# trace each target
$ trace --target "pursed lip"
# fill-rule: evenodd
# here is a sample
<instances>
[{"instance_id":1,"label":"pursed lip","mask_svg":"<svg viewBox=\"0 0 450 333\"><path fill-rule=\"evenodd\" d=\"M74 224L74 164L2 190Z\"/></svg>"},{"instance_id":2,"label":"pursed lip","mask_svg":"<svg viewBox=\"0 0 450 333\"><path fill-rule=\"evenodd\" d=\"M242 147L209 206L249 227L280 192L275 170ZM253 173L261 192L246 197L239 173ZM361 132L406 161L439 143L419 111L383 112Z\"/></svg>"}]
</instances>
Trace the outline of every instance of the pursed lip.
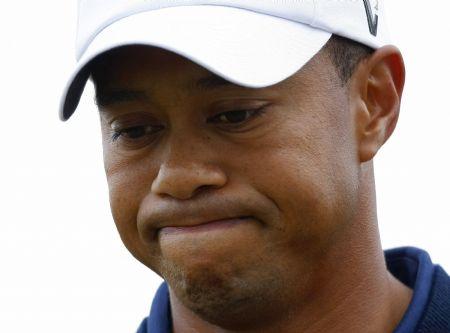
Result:
<instances>
[{"instance_id":1,"label":"pursed lip","mask_svg":"<svg viewBox=\"0 0 450 333\"><path fill-rule=\"evenodd\" d=\"M207 221L185 224L187 223L172 225L166 225L161 227L157 229L157 233L164 231L187 231L196 229L200 229L199 226L203 229L207 229L208 227L212 227L220 225L231 224L238 222L242 222L251 218L251 216L238 216L234 217L230 217L215 219Z\"/></svg>"},{"instance_id":2,"label":"pursed lip","mask_svg":"<svg viewBox=\"0 0 450 333\"><path fill-rule=\"evenodd\" d=\"M206 225L217 223L224 220L236 220L242 222L248 222L251 220L254 222L264 224L260 219L261 215L259 201L245 197L236 197L215 196L209 195L207 196L200 196L193 200L185 201L181 201L149 196L147 203L143 202L137 216L137 228L141 238L146 242L154 242L163 228L179 228L186 231L189 227L193 230L196 228L206 228Z\"/></svg>"}]
</instances>

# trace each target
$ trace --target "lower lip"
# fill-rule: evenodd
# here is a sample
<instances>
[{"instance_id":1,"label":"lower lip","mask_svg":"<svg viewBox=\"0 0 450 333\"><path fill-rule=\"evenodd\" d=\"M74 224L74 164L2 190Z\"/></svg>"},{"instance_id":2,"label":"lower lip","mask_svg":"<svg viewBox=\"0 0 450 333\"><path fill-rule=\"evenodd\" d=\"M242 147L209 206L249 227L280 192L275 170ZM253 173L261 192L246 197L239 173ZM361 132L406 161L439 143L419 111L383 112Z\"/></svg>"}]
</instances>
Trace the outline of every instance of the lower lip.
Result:
<instances>
[{"instance_id":1,"label":"lower lip","mask_svg":"<svg viewBox=\"0 0 450 333\"><path fill-rule=\"evenodd\" d=\"M237 218L235 219L230 219L220 220L198 225L185 227L165 227L160 229L158 233L162 234L191 233L202 232L217 230L221 230L231 228L240 224L248 222L249 218Z\"/></svg>"}]
</instances>

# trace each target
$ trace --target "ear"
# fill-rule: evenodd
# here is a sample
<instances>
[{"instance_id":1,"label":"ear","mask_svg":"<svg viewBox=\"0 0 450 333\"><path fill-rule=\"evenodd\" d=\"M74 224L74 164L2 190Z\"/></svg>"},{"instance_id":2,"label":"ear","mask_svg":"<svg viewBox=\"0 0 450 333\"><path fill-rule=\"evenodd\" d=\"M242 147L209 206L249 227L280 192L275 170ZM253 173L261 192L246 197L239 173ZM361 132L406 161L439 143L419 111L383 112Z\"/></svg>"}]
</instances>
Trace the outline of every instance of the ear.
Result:
<instances>
[{"instance_id":1,"label":"ear","mask_svg":"<svg viewBox=\"0 0 450 333\"><path fill-rule=\"evenodd\" d=\"M405 69L403 59L399 50L393 46L385 46L375 51L368 59L360 63L352 77L349 94L350 98L350 107L355 120L355 128L360 162L366 162L372 159L381 147L388 139L394 131L399 116L401 99L405 80Z\"/></svg>"}]
</instances>

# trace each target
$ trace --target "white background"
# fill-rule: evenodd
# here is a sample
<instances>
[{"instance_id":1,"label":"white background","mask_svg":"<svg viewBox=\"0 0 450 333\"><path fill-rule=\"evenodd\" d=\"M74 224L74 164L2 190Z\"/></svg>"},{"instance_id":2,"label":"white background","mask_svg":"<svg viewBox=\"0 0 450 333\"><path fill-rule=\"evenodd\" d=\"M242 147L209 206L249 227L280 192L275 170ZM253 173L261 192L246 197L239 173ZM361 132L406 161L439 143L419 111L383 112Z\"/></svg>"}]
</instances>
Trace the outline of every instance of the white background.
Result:
<instances>
[{"instance_id":1,"label":"white background","mask_svg":"<svg viewBox=\"0 0 450 333\"><path fill-rule=\"evenodd\" d=\"M73 0L3 1L0 10L0 105L1 109L0 141L1 147L0 208L0 332L134 332L143 317L147 315L153 295L161 281L159 277L134 259L123 246L113 223L109 209L106 182L103 169L99 125L93 100L93 89L89 84L77 113L68 123L58 121L57 110L61 91L74 62L74 46L77 3ZM376 173L379 220L384 248L411 245L427 249L433 260L450 270L450 174L450 85L449 24L450 2L446 0L411 1L387 0L387 12L394 42L403 52L407 68L407 82L400 119L394 135L376 158Z\"/></svg>"}]
</instances>

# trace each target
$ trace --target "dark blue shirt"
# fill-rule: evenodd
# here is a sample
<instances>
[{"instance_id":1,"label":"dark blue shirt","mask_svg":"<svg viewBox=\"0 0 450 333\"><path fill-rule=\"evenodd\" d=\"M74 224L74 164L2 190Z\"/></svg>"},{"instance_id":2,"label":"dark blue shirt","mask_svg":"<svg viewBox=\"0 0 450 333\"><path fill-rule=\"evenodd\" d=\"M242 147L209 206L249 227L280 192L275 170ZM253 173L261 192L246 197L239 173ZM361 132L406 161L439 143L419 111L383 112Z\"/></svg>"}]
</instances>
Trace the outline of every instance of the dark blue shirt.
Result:
<instances>
[{"instance_id":1,"label":"dark blue shirt","mask_svg":"<svg viewBox=\"0 0 450 333\"><path fill-rule=\"evenodd\" d=\"M402 319L393 333L450 333L450 278L440 266L433 264L427 252L413 247L404 247L384 251L388 269L394 276L406 285L413 289L413 298ZM144 319L138 329L137 333L171 333L172 329L170 303L167 283L163 282L158 289L152 303L150 315Z\"/></svg>"}]
</instances>

